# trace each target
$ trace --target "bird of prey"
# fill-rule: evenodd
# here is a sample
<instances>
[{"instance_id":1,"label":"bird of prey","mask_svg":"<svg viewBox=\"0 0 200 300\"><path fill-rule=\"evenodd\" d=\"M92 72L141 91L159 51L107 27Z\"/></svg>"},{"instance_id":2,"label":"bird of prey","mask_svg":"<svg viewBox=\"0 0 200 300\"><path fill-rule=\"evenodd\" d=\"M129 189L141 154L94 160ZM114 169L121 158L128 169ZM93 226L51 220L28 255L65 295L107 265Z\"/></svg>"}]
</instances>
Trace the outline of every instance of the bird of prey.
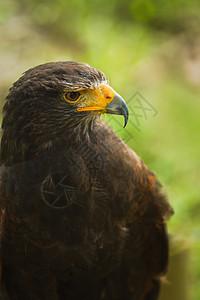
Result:
<instances>
[{"instance_id":1,"label":"bird of prey","mask_svg":"<svg viewBox=\"0 0 200 300\"><path fill-rule=\"evenodd\" d=\"M128 109L124 99L110 87L104 73L84 63L68 61L43 64L26 71L20 79L13 84L6 99L3 111L1 150L0 154L1 168L0 208L1 272L0 299L11 300L128 300L147 300L157 299L161 280L166 273L168 261L168 241L166 221L173 212L154 174L144 163L114 132L100 117L103 113L124 115L126 125L128 118Z\"/></svg>"}]
</instances>

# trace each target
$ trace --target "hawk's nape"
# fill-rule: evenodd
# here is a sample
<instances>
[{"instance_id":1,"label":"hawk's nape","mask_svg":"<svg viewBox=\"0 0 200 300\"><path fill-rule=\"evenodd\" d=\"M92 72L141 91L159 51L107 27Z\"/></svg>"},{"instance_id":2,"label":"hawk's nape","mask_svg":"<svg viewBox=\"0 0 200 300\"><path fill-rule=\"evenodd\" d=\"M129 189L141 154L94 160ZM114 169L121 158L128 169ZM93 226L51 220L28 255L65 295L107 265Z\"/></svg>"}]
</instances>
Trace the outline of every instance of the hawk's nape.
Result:
<instances>
[{"instance_id":1,"label":"hawk's nape","mask_svg":"<svg viewBox=\"0 0 200 300\"><path fill-rule=\"evenodd\" d=\"M0 226L1 241L1 278L0 299L35 300L81 299L90 300L150 300L157 299L161 279L166 274L168 261L168 239L166 229L166 221L173 212L161 190L161 186L154 175L143 162L112 130L99 116L103 113L120 114L124 116L126 125L128 118L128 109L124 100L109 86L107 78L102 72L83 63L73 62L59 62L41 65L29 70L11 87L4 106L2 127L3 131L0 156L1 160Z\"/></svg>"}]
</instances>

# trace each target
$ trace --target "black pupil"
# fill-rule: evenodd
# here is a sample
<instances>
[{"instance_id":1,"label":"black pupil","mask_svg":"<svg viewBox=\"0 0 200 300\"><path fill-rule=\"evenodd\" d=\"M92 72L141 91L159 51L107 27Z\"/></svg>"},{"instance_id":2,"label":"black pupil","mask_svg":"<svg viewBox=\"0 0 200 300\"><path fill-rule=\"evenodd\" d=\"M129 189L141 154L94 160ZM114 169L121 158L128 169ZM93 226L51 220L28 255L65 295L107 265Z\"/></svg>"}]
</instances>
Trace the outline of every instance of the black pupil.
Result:
<instances>
[{"instance_id":1,"label":"black pupil","mask_svg":"<svg viewBox=\"0 0 200 300\"><path fill-rule=\"evenodd\" d=\"M71 92L69 93L69 97L71 100L75 100L78 99L79 95L79 93L77 92Z\"/></svg>"}]
</instances>

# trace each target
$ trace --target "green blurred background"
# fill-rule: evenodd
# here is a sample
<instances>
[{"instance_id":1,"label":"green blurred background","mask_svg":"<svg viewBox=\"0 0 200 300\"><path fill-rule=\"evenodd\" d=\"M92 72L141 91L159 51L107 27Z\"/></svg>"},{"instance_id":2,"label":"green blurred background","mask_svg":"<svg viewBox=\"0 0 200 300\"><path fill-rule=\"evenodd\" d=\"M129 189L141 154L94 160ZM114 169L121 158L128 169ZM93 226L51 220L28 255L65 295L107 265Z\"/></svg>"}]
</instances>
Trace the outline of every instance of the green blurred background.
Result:
<instances>
[{"instance_id":1,"label":"green blurred background","mask_svg":"<svg viewBox=\"0 0 200 300\"><path fill-rule=\"evenodd\" d=\"M0 63L1 67L0 78L0 95L2 104L10 86L24 71L36 65L50 61L71 60L83 61L105 72L112 86L128 103L130 110L130 120L126 129L122 129L123 120L119 115L112 118L105 116L106 120L118 133L143 159L149 167L153 169L162 183L175 212L169 223L169 229L171 237L171 261L169 274L162 290L160 299L185 300L200 299L200 156L200 101L199 97L200 85L200 3L196 0L189 1L185 0L168 1L160 0L101 0L76 0L72 1L60 0L12 0L0 1Z\"/></svg>"}]
</instances>

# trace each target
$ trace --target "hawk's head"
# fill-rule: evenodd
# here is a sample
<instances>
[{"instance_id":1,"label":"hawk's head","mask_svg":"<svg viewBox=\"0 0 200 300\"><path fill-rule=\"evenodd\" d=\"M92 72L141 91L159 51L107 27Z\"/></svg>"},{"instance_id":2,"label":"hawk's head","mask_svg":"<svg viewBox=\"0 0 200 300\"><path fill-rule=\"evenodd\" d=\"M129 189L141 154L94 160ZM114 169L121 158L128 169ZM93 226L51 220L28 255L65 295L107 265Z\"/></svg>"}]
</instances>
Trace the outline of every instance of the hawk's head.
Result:
<instances>
[{"instance_id":1,"label":"hawk's head","mask_svg":"<svg viewBox=\"0 0 200 300\"><path fill-rule=\"evenodd\" d=\"M50 142L60 135L67 134L71 134L72 132L85 133L89 130L97 117L102 113L106 113L123 115L125 119L125 127L128 119L128 109L125 102L108 84L108 80L102 72L84 63L70 61L66 62L47 63L28 70L20 79L13 84L6 99L7 100L3 111L3 122L2 127L3 131L1 157L2 162L6 160L9 152L14 154L14 149L21 148L37 149L37 145L41 145Z\"/></svg>"}]
</instances>

